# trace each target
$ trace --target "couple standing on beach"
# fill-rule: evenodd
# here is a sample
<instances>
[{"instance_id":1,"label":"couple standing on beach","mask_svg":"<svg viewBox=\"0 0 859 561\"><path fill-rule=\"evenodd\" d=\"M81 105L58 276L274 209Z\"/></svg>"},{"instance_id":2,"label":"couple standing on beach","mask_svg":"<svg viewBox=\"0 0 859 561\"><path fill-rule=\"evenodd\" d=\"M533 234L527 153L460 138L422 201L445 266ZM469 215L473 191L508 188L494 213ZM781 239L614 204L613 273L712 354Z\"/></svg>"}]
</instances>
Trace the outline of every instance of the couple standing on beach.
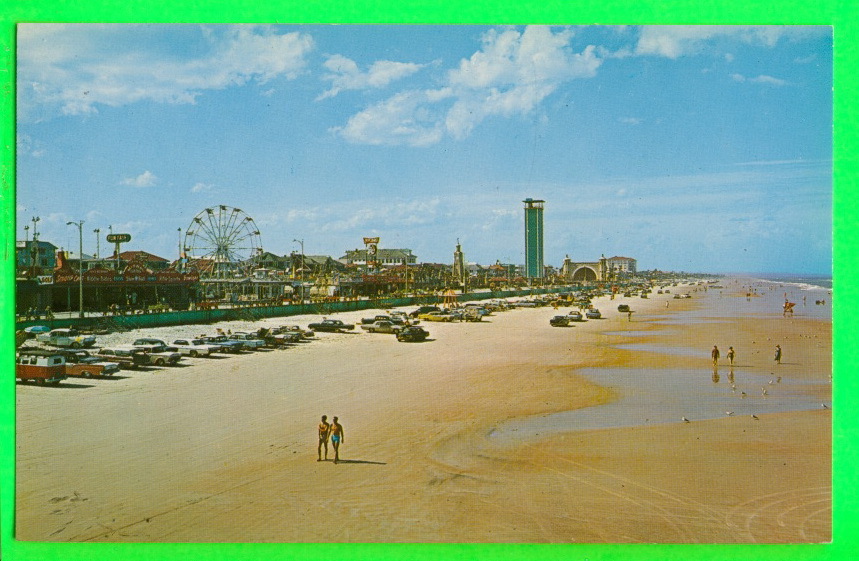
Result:
<instances>
[{"instance_id":1,"label":"couple standing on beach","mask_svg":"<svg viewBox=\"0 0 859 561\"><path fill-rule=\"evenodd\" d=\"M718 366L718 362L720 357L720 352L717 346L715 344L711 352L711 357L713 361L714 368ZM729 361L732 367L734 363L735 352L733 347L729 347L729 349L726 355Z\"/></svg>"},{"instance_id":2,"label":"couple standing on beach","mask_svg":"<svg viewBox=\"0 0 859 561\"><path fill-rule=\"evenodd\" d=\"M318 461L322 461L322 450L324 446L324 459L327 460L328 448L328 444L329 436L335 453L334 464L338 463L339 459L339 446L344 440L344 434L343 427L338 422L338 417L333 417L332 422L328 424L326 415L322 415L318 428L319 439L318 444Z\"/></svg>"}]
</instances>

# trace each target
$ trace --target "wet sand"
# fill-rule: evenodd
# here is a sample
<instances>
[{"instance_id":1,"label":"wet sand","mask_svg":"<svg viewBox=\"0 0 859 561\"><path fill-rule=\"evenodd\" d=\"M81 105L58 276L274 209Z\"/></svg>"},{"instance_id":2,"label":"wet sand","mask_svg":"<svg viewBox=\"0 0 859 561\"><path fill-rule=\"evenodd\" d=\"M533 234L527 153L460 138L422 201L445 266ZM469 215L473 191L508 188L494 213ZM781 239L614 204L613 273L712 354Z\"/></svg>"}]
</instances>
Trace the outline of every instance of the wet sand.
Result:
<instances>
[{"instance_id":1,"label":"wet sand","mask_svg":"<svg viewBox=\"0 0 859 561\"><path fill-rule=\"evenodd\" d=\"M723 291L694 292L692 299L674 300L671 295L598 301L604 317L567 328L550 328L551 307L497 313L480 323L427 324L432 341L409 345L384 334L317 334L317 340L291 349L188 361L186 366L123 373L117 380L70 380L58 389L18 385L16 538L48 541L297 542L797 543L831 540L831 323L820 308L799 306L793 319L782 317L776 292L748 303L740 285L727 284ZM346 432L339 463L316 461L316 425L320 415L339 416ZM715 382L709 354L713 344L738 350L733 380L745 399L730 390L728 366L721 365ZM782 365L774 365L771 352L777 342L785 350ZM631 322L615 308L627 302L636 310ZM711 412L723 408L733 416L701 415L703 400ZM336 315L352 322L374 311ZM287 318L277 323L306 323L311 318ZM648 410L655 412L641 420L631 412ZM185 329L185 335L206 331L198 326Z\"/></svg>"}]
</instances>

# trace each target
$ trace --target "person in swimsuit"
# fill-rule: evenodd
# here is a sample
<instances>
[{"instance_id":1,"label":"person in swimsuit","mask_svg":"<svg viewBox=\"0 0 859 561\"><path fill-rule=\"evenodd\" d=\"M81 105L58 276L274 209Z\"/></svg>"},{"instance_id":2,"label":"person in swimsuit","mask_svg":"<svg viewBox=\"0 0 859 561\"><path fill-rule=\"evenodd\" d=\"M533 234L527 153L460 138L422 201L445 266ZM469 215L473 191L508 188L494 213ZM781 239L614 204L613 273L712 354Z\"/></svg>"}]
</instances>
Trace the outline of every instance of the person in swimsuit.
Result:
<instances>
[{"instance_id":1,"label":"person in swimsuit","mask_svg":"<svg viewBox=\"0 0 859 561\"><path fill-rule=\"evenodd\" d=\"M730 363L731 366L734 362L735 352L732 346L730 346L728 351L727 353L727 357Z\"/></svg>"},{"instance_id":2,"label":"person in swimsuit","mask_svg":"<svg viewBox=\"0 0 859 561\"><path fill-rule=\"evenodd\" d=\"M334 464L338 463L339 459L339 445L344 442L344 434L343 427L338 422L338 417L334 416L330 428L331 441L335 452Z\"/></svg>"},{"instance_id":3,"label":"person in swimsuit","mask_svg":"<svg viewBox=\"0 0 859 561\"><path fill-rule=\"evenodd\" d=\"M711 357L715 368L718 365L718 361L720 357L720 352L717 347L715 344L711 352Z\"/></svg>"},{"instance_id":4,"label":"person in swimsuit","mask_svg":"<svg viewBox=\"0 0 859 561\"><path fill-rule=\"evenodd\" d=\"M318 443L318 461L322 461L322 449L324 445L325 457L327 461L328 445L328 440L331 429L331 425L327 421L327 416L322 414L321 421L318 426L318 432L319 436Z\"/></svg>"}]
</instances>

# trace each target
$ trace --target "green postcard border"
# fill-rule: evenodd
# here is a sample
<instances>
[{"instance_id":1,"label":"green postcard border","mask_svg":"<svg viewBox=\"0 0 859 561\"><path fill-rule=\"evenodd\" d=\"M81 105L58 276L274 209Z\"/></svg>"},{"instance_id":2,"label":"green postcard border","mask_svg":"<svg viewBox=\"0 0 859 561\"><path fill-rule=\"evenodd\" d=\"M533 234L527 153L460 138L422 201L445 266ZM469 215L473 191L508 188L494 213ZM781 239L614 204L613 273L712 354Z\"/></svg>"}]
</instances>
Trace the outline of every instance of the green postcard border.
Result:
<instances>
[{"instance_id":1,"label":"green postcard border","mask_svg":"<svg viewBox=\"0 0 859 561\"><path fill-rule=\"evenodd\" d=\"M857 487L855 483L857 444L856 412L850 398L857 395L852 353L856 345L856 323L842 308L857 295L855 255L856 226L852 210L856 194L856 118L853 106L858 98L856 74L859 4L852 0L797 1L747 0L617 0L603 3L578 0L426 0L323 2L311 0L277 0L251 3L244 0L218 0L187 2L172 0L127 1L121 4L110 0L7 0L0 12L0 71L2 124L0 206L3 219L3 252L0 309L0 353L5 359L0 394L0 556L11 561L52 559L75 560L210 560L304 559L334 557L356 560L383 560L490 559L499 561L529 559L719 560L723 559L784 560L852 559L857 549ZM834 310L833 543L818 545L563 545L366 544L346 545L304 544L61 544L14 541L14 419L15 387L10 358L13 353L15 202L14 190L15 24L21 22L360 23L393 24L520 24L533 23L580 24L809 24L833 26L835 39L834 184Z\"/></svg>"}]
</instances>

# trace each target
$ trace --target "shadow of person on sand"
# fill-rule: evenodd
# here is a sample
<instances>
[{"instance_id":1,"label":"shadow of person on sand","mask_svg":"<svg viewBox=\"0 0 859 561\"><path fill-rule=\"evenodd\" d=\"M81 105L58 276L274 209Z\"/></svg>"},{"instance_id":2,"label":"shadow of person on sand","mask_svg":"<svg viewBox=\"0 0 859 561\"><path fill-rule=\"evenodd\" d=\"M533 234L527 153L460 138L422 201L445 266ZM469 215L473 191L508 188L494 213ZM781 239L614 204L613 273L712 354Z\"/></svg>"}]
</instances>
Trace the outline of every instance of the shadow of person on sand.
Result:
<instances>
[{"instance_id":1,"label":"shadow of person on sand","mask_svg":"<svg viewBox=\"0 0 859 561\"><path fill-rule=\"evenodd\" d=\"M339 464L363 464L384 465L388 464L385 462L381 462L362 460L339 459L337 462ZM325 460L328 461L334 461L332 460Z\"/></svg>"}]
</instances>

